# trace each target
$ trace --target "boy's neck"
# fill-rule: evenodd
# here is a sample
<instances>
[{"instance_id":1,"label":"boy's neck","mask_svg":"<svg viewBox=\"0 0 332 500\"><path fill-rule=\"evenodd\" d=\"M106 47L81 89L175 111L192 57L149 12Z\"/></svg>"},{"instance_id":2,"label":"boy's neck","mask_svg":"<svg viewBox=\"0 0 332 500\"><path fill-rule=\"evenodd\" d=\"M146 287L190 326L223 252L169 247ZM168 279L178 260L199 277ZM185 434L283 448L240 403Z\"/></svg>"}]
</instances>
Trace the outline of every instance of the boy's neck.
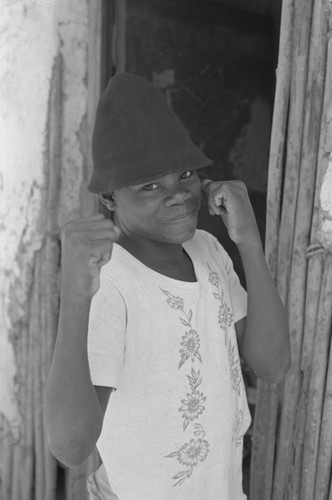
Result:
<instances>
[{"instance_id":1,"label":"boy's neck","mask_svg":"<svg viewBox=\"0 0 332 500\"><path fill-rule=\"evenodd\" d=\"M146 266L159 273L177 280L193 282L196 281L193 265L190 258L183 248L181 244L169 244L141 238L137 238L133 239L128 237L122 232L117 243L121 246Z\"/></svg>"}]
</instances>

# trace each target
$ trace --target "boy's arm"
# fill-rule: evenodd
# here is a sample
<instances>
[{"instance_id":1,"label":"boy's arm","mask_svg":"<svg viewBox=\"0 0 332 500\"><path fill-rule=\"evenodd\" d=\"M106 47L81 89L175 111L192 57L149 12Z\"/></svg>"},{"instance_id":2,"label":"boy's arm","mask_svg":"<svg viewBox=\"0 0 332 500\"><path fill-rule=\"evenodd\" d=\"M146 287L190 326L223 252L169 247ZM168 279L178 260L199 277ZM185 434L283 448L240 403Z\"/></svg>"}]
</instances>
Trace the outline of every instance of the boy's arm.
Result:
<instances>
[{"instance_id":1,"label":"boy's arm","mask_svg":"<svg viewBox=\"0 0 332 500\"><path fill-rule=\"evenodd\" d=\"M241 355L258 377L272 383L279 382L288 371L290 363L290 350L288 324L287 316L267 266L253 210L244 184L239 181L216 182L202 181L208 196L208 202L210 213L220 215L228 230L230 237L237 245L242 261L246 280L248 299L247 319L239 321L236 325L237 334Z\"/></svg>"},{"instance_id":2,"label":"boy's arm","mask_svg":"<svg viewBox=\"0 0 332 500\"><path fill-rule=\"evenodd\" d=\"M118 230L111 222L99 214L89 218L69 223L64 230L62 241L62 274L61 297L57 337L52 362L45 393L45 419L50 449L59 461L70 467L79 465L90 455L100 434L104 414L111 388L95 388L92 383L89 368L87 350L87 336L90 306L92 297L98 291L100 269L111 257L112 245L118 236Z\"/></svg>"}]
</instances>

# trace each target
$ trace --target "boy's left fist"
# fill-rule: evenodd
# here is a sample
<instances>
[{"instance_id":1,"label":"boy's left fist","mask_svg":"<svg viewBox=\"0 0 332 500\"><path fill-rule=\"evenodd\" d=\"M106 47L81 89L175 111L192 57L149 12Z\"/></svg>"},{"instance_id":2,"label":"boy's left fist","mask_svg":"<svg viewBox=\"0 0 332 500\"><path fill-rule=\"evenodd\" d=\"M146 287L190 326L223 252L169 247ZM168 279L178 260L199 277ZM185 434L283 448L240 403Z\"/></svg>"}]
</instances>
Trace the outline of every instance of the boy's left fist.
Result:
<instances>
[{"instance_id":1,"label":"boy's left fist","mask_svg":"<svg viewBox=\"0 0 332 500\"><path fill-rule=\"evenodd\" d=\"M245 184L241 181L217 181L203 180L202 184L203 190L207 193L208 201L208 208L211 215L220 215L227 228L230 237L237 245L246 244L261 244L260 237L253 209L249 199L248 193Z\"/></svg>"}]
</instances>

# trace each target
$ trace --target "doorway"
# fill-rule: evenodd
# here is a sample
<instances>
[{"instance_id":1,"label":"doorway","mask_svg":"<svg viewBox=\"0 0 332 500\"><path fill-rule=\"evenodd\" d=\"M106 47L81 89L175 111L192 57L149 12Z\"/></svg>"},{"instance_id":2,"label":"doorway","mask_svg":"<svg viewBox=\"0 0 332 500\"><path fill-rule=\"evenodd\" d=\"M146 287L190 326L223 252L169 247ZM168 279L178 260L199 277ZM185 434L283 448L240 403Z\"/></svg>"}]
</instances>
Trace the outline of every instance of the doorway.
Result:
<instances>
[{"instance_id":1,"label":"doorway","mask_svg":"<svg viewBox=\"0 0 332 500\"><path fill-rule=\"evenodd\" d=\"M162 91L166 99L189 131L194 142L213 162L204 172L214 180L239 179L245 181L255 213L263 243L265 238L265 227L267 183L270 137L274 98L281 1L264 0L254 1L244 0L128 0L104 0L103 26L102 87L106 86L109 79L117 70L115 49L116 39L122 39L123 46L121 63L126 71L150 80ZM199 227L213 233L222 244L231 257L241 282L245 286L244 274L239 254L219 218L210 216L204 201L199 216ZM253 416L255 411L256 378L244 364L243 369L250 409ZM249 472L252 428L245 438L244 465L244 491L249 494Z\"/></svg>"}]
</instances>

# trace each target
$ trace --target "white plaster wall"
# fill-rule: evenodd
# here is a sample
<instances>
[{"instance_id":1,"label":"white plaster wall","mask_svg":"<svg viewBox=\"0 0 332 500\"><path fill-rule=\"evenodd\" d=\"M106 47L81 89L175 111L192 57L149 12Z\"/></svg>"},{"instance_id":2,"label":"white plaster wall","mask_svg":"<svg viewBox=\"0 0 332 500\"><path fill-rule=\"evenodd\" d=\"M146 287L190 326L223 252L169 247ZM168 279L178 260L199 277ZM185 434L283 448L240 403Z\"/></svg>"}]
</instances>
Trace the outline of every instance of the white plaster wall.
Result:
<instances>
[{"instance_id":1,"label":"white plaster wall","mask_svg":"<svg viewBox=\"0 0 332 500\"><path fill-rule=\"evenodd\" d=\"M16 2L2 0L0 22L0 155L1 159L0 166L0 277L1 281L0 298L1 323L0 330L0 412L16 427L19 417L15 397L14 377L16 372L13 345L10 340L12 323L25 314L24 305L27 297L28 269L21 269L24 262L30 267L28 263L36 249L40 247L41 239L37 226L41 200L41 188L43 184L43 148L46 124L50 79L53 61L57 48L57 37L54 19L55 4L35 0ZM15 319L12 314L12 301L16 301ZM27 241L23 256L19 251ZM14 295L10 291L16 282L16 289Z\"/></svg>"},{"instance_id":2,"label":"white plaster wall","mask_svg":"<svg viewBox=\"0 0 332 500\"><path fill-rule=\"evenodd\" d=\"M48 187L46 182L44 153L48 129L49 96L52 83L52 71L57 57L62 57L62 113L61 134L62 140L61 157L62 185L60 197L59 224L79 213L81 181L85 150L81 151L81 128L85 126L87 98L88 0L19 0L0 0L0 222L0 413L9 423L14 435L19 427L20 419L16 398L17 368L15 360L15 339L23 333L19 326L28 324L29 309L28 302L35 256L43 241L41 218L43 214L42 199Z\"/></svg>"}]
</instances>

